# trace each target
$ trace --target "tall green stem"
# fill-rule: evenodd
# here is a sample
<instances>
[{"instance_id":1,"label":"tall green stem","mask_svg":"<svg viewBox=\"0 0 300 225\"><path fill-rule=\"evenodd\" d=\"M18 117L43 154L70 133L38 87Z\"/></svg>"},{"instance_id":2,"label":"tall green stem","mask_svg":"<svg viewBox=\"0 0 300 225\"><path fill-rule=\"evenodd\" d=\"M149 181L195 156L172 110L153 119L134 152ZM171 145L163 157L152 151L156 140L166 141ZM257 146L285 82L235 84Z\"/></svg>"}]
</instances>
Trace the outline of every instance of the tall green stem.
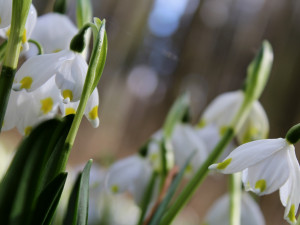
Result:
<instances>
[{"instance_id":1,"label":"tall green stem","mask_svg":"<svg viewBox=\"0 0 300 225\"><path fill-rule=\"evenodd\" d=\"M26 20L29 10L31 2L30 0L13 0L12 14L12 18L9 38L7 43L5 57L4 55L3 65L0 77L0 133L2 128L2 127L7 106L15 73L18 63L21 46L22 40L23 35L25 31L25 24Z\"/></svg>"},{"instance_id":2,"label":"tall green stem","mask_svg":"<svg viewBox=\"0 0 300 225\"><path fill-rule=\"evenodd\" d=\"M230 187L230 225L240 225L241 221L241 177L241 173L230 174L230 179L229 183Z\"/></svg>"}]
</instances>

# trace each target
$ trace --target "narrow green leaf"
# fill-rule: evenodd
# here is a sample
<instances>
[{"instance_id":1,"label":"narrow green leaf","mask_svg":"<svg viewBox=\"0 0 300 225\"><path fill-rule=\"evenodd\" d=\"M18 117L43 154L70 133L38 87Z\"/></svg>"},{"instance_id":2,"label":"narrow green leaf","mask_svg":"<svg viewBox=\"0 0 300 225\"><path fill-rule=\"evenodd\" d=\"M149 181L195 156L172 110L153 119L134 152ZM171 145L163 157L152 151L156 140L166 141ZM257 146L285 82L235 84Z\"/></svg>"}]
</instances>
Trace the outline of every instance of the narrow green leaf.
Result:
<instances>
[{"instance_id":1,"label":"narrow green leaf","mask_svg":"<svg viewBox=\"0 0 300 225\"><path fill-rule=\"evenodd\" d=\"M151 220L149 225L155 225L159 224L164 214L165 213L170 202L183 177L185 171L195 153L192 153L192 154L186 161L184 165L176 176L168 190L164 199L159 206Z\"/></svg>"},{"instance_id":2,"label":"narrow green leaf","mask_svg":"<svg viewBox=\"0 0 300 225\"><path fill-rule=\"evenodd\" d=\"M141 212L139 220L137 224L140 225L142 225L150 202L153 194L154 188L156 181L157 176L158 178L158 174L155 172L153 172L151 179L144 194L143 199L141 205Z\"/></svg>"},{"instance_id":3,"label":"narrow green leaf","mask_svg":"<svg viewBox=\"0 0 300 225\"><path fill-rule=\"evenodd\" d=\"M66 215L64 219L64 225L86 225L88 220L88 214L89 192L89 176L92 163L92 160L89 160L86 165L83 171L79 174L77 178L70 197L68 205L68 209Z\"/></svg>"},{"instance_id":4,"label":"narrow green leaf","mask_svg":"<svg viewBox=\"0 0 300 225\"><path fill-rule=\"evenodd\" d=\"M91 92L95 89L99 82L103 72L106 60L107 52L108 45L106 32L105 29L105 20L103 20L100 26L98 35L96 39L96 41L94 45L92 56L97 56L95 57L91 57L91 60L90 64L95 65L95 76L91 91ZM95 24L96 22L98 27L99 25L96 19Z\"/></svg>"},{"instance_id":5,"label":"narrow green leaf","mask_svg":"<svg viewBox=\"0 0 300 225\"><path fill-rule=\"evenodd\" d=\"M37 199L43 187L43 178L47 162L55 148L57 142L61 136L62 132L69 129L62 120L53 119L44 122L35 128L28 137L24 139L19 147L13 160L9 168L0 185L0 216L2 224L10 224L10 218L19 218L22 222L22 224L30 224L30 213L34 210Z\"/></svg>"},{"instance_id":6,"label":"narrow green leaf","mask_svg":"<svg viewBox=\"0 0 300 225\"><path fill-rule=\"evenodd\" d=\"M74 114L67 116L63 118L63 122L58 129L61 132L56 132L57 138L56 136L55 141L53 144L55 145L51 155L46 165L45 172L45 174L43 178L43 185L45 186L48 182L52 180L59 174L65 170L64 159L68 153L69 151L64 148L65 141L68 134L74 118Z\"/></svg>"},{"instance_id":7,"label":"narrow green leaf","mask_svg":"<svg viewBox=\"0 0 300 225\"><path fill-rule=\"evenodd\" d=\"M176 100L168 114L165 122L163 127L165 139L169 139L171 136L174 128L177 123L181 122L182 119L184 119L185 115L188 110L189 104L190 104L189 95L185 93Z\"/></svg>"},{"instance_id":8,"label":"narrow green leaf","mask_svg":"<svg viewBox=\"0 0 300 225\"><path fill-rule=\"evenodd\" d=\"M54 214L64 187L67 176L67 172L66 174L65 172L58 175L47 185L38 198L35 210L33 213L33 217L32 224L50 225Z\"/></svg>"}]
</instances>

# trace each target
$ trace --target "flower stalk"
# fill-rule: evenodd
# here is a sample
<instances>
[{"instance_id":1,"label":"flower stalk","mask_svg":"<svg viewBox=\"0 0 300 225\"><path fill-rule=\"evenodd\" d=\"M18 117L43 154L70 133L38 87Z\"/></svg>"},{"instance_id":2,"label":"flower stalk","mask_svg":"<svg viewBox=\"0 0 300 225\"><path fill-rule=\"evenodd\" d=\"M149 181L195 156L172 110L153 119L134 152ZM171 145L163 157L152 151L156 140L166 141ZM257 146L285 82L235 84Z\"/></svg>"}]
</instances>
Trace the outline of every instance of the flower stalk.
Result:
<instances>
[{"instance_id":1,"label":"flower stalk","mask_svg":"<svg viewBox=\"0 0 300 225\"><path fill-rule=\"evenodd\" d=\"M248 73L245 90L245 96L243 102L235 116L217 145L183 190L182 191L167 212L163 218L160 223L161 225L170 224L176 216L181 210L188 202L194 193L200 185L208 173L208 167L216 161L220 156L225 148L233 139L236 134L237 130L241 127L249 113L253 102L259 98L263 90L268 79L272 64L273 60L273 55L271 46L268 42L264 41L260 51L250 65L248 69Z\"/></svg>"},{"instance_id":2,"label":"flower stalk","mask_svg":"<svg viewBox=\"0 0 300 225\"><path fill-rule=\"evenodd\" d=\"M230 175L230 181L229 179L230 189L230 219L229 224L232 225L240 225L241 223L241 197L242 193L241 186L242 185L241 178L241 173L237 173Z\"/></svg>"},{"instance_id":3,"label":"flower stalk","mask_svg":"<svg viewBox=\"0 0 300 225\"><path fill-rule=\"evenodd\" d=\"M12 11L12 18L11 22L10 33L7 44L6 48L5 57L4 55L3 65L0 77L0 133L1 130L5 114L15 74L17 67L21 48L22 40L24 33L26 36L25 27L26 19L28 14L31 3L31 0L13 0Z\"/></svg>"}]
</instances>

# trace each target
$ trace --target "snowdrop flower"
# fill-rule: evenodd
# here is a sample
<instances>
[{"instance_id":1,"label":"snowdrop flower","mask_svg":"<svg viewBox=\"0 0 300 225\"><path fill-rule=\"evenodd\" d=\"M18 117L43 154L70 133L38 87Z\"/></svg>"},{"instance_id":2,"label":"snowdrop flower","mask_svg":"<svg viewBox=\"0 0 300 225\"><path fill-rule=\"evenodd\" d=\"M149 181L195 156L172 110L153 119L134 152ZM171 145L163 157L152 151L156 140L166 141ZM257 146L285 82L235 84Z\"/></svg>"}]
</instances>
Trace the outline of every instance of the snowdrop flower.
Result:
<instances>
[{"instance_id":1,"label":"snowdrop flower","mask_svg":"<svg viewBox=\"0 0 300 225\"><path fill-rule=\"evenodd\" d=\"M219 96L207 107L199 124L200 128L210 124L215 124L219 129L220 133L223 133L224 129L228 126L239 109L243 101L244 97L244 92L240 91L235 91L231 92L225 93ZM265 112L263 108L259 102L255 101L249 113L249 115L237 134L238 141L241 143L245 143L251 141L267 137L269 130L269 125L267 117Z\"/></svg>"},{"instance_id":2,"label":"snowdrop flower","mask_svg":"<svg viewBox=\"0 0 300 225\"><path fill-rule=\"evenodd\" d=\"M241 205L241 223L239 224L246 225L265 225L265 223L263 215L259 207L255 201L254 201L250 195L245 192L245 193L242 194ZM206 217L204 225L218 225L220 224L225 225L229 225L229 215L230 201L228 193L216 201L210 209Z\"/></svg>"},{"instance_id":3,"label":"snowdrop flower","mask_svg":"<svg viewBox=\"0 0 300 225\"><path fill-rule=\"evenodd\" d=\"M145 191L148 184L151 179L152 173L153 171L151 166L147 159L139 155L135 155L119 160L110 167L106 180L106 188L112 193L122 193L126 191L130 192L133 196L137 204L141 204L144 195L144 191Z\"/></svg>"},{"instance_id":4,"label":"snowdrop flower","mask_svg":"<svg viewBox=\"0 0 300 225\"><path fill-rule=\"evenodd\" d=\"M54 78L53 78L33 92L29 93L25 91L18 92L12 91L10 97L8 105L6 114L5 115L2 130L9 130L13 128L13 127L17 127L20 133L24 135L28 135L34 126L40 122L54 117L57 114L58 110L59 103L61 99L58 88L56 87Z\"/></svg>"},{"instance_id":5,"label":"snowdrop flower","mask_svg":"<svg viewBox=\"0 0 300 225\"><path fill-rule=\"evenodd\" d=\"M27 41L30 39L32 32L35 26L37 17L37 13L35 7L31 4L25 26L24 32L22 36L22 51L26 51L29 49L29 45ZM10 30L11 11L11 7L12 0L9 1L5 0L1 0L0 2L0 28L2 28L1 25L2 15L1 17L2 12L1 11L5 11L9 10L10 12L4 12L4 16L8 16L5 19L4 24L6 27L2 29L0 29L0 37L2 37L6 39L8 38L10 34ZM9 3L5 3L7 4L7 9L6 8L2 8L1 3L1 1L3 2L11 2ZM9 23L7 23L8 21L9 18ZM8 6L9 4L11 5L9 6Z\"/></svg>"},{"instance_id":6,"label":"snowdrop flower","mask_svg":"<svg viewBox=\"0 0 300 225\"><path fill-rule=\"evenodd\" d=\"M194 154L190 162L185 171L185 175L192 176L206 159L209 153L206 145L200 137L195 128L188 124L178 124L175 128L172 135L171 141L175 157L175 161L177 165L181 168L185 165L186 162L192 154Z\"/></svg>"},{"instance_id":7,"label":"snowdrop flower","mask_svg":"<svg viewBox=\"0 0 300 225\"><path fill-rule=\"evenodd\" d=\"M294 224L296 220L295 216L297 212L300 201L300 195L299 191L300 183L300 168L295 154L294 143L282 138L276 139L267 139L249 142L240 146L234 150L220 163L211 165L208 169L214 169L226 174L236 173L242 171L242 180L247 191L252 191L260 195L269 194L279 189L282 204L286 207L284 215L285 218L289 223Z\"/></svg>"},{"instance_id":8,"label":"snowdrop flower","mask_svg":"<svg viewBox=\"0 0 300 225\"><path fill-rule=\"evenodd\" d=\"M63 50L57 53L40 55L32 57L25 62L17 72L14 80L13 89L17 91L24 89L30 92L35 90L51 78L51 77L55 76L55 81L57 86L60 90L65 103L67 103L70 101L74 102L79 100L81 95L85 79L88 66L86 62L80 54L69 50Z\"/></svg>"},{"instance_id":9,"label":"snowdrop flower","mask_svg":"<svg viewBox=\"0 0 300 225\"><path fill-rule=\"evenodd\" d=\"M58 52L65 49L68 49L71 41L78 31L76 27L67 16L61 14L55 13L48 13L37 18L37 22L31 36L32 39L38 41L42 46L45 54L54 53ZM32 56L37 55L37 50L30 48L30 51L27 52L27 56Z\"/></svg>"},{"instance_id":10,"label":"snowdrop flower","mask_svg":"<svg viewBox=\"0 0 300 225\"><path fill-rule=\"evenodd\" d=\"M9 26L11 22L12 6L12 0L0 0L0 29L4 28Z\"/></svg>"}]
</instances>

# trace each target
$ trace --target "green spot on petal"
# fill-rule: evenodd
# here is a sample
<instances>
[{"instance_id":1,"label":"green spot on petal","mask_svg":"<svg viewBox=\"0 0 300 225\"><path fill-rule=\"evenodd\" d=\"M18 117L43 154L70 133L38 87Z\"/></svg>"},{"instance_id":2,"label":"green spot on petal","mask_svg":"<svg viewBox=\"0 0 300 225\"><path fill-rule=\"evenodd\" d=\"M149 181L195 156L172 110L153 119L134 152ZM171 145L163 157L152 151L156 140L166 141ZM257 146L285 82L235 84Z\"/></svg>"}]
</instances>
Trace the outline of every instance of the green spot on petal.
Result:
<instances>
[{"instance_id":1,"label":"green spot on petal","mask_svg":"<svg viewBox=\"0 0 300 225\"><path fill-rule=\"evenodd\" d=\"M206 126L206 121L203 119L201 119L199 123L197 125L198 128L202 128Z\"/></svg>"},{"instance_id":2,"label":"green spot on petal","mask_svg":"<svg viewBox=\"0 0 300 225\"><path fill-rule=\"evenodd\" d=\"M295 206L296 205L292 204L289 211L288 215L288 219L292 222L295 223L296 222L295 213Z\"/></svg>"},{"instance_id":3,"label":"green spot on petal","mask_svg":"<svg viewBox=\"0 0 300 225\"><path fill-rule=\"evenodd\" d=\"M33 80L31 77L27 76L28 77L24 77L20 82L21 84L20 89L30 89L32 84Z\"/></svg>"},{"instance_id":4,"label":"green spot on petal","mask_svg":"<svg viewBox=\"0 0 300 225\"><path fill-rule=\"evenodd\" d=\"M229 158L224 161L220 163L218 163L217 168L217 169L222 170L224 169L231 163L232 159L233 158Z\"/></svg>"},{"instance_id":5,"label":"green spot on petal","mask_svg":"<svg viewBox=\"0 0 300 225\"><path fill-rule=\"evenodd\" d=\"M119 186L118 185L115 185L111 186L111 191L114 193L118 193L119 189Z\"/></svg>"},{"instance_id":6,"label":"green spot on petal","mask_svg":"<svg viewBox=\"0 0 300 225\"><path fill-rule=\"evenodd\" d=\"M91 111L89 113L89 118L92 120L96 120L94 119L98 118L98 106L94 106L96 107L93 107Z\"/></svg>"},{"instance_id":7,"label":"green spot on petal","mask_svg":"<svg viewBox=\"0 0 300 225\"><path fill-rule=\"evenodd\" d=\"M256 140L258 135L259 131L257 128L252 126L253 127L249 127L245 133L242 140L243 142L244 143L245 143Z\"/></svg>"},{"instance_id":8,"label":"green spot on petal","mask_svg":"<svg viewBox=\"0 0 300 225\"><path fill-rule=\"evenodd\" d=\"M52 109L53 105L53 101L51 97L50 97L40 100L41 106L41 111L45 114L49 113Z\"/></svg>"},{"instance_id":9,"label":"green spot on petal","mask_svg":"<svg viewBox=\"0 0 300 225\"><path fill-rule=\"evenodd\" d=\"M259 180L258 180L255 185L255 189L259 189L260 191L261 192L265 191L267 186L266 181L263 179Z\"/></svg>"}]
</instances>

